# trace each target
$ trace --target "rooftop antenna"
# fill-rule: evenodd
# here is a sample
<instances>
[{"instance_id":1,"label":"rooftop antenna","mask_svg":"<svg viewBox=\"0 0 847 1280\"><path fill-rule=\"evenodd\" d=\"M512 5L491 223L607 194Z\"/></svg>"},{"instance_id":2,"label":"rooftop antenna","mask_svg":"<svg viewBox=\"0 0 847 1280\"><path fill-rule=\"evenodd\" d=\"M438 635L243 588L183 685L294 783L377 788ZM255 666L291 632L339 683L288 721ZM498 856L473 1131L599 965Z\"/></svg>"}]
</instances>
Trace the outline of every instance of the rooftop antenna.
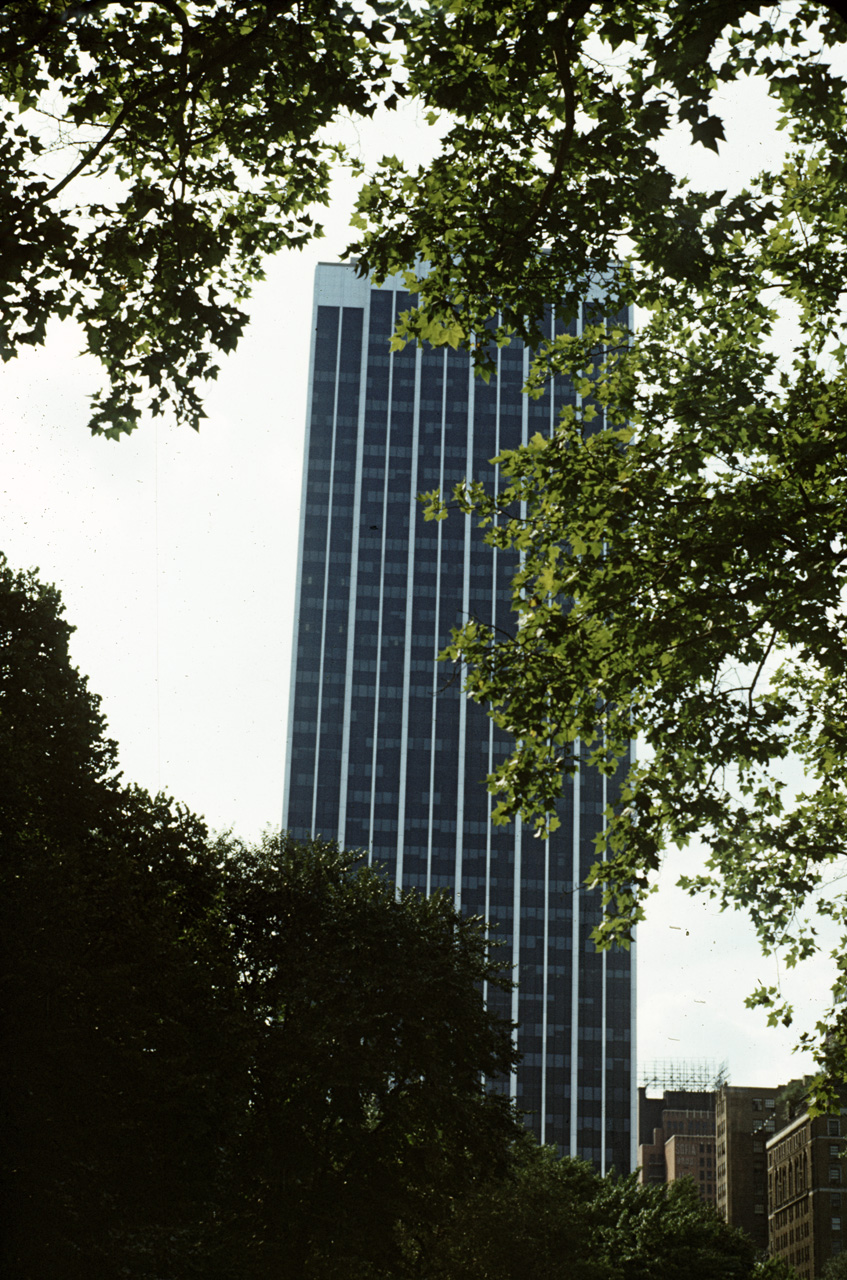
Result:
<instances>
[{"instance_id":1,"label":"rooftop antenna","mask_svg":"<svg viewBox=\"0 0 847 1280\"><path fill-rule=\"evenodd\" d=\"M717 1091L729 1081L729 1070L727 1061L719 1062L710 1059L694 1060L682 1060L660 1059L642 1065L640 1072L640 1083L642 1087L669 1090L707 1092Z\"/></svg>"}]
</instances>

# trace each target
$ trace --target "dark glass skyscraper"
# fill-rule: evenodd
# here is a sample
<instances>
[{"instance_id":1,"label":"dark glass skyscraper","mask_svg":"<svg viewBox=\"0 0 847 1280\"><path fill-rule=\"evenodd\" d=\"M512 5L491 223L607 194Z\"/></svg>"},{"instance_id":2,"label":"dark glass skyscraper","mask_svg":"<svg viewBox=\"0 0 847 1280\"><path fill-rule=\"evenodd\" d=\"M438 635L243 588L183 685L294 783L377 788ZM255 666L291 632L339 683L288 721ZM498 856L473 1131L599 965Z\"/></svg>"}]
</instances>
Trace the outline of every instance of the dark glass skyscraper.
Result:
<instances>
[{"instance_id":1,"label":"dark glass skyscraper","mask_svg":"<svg viewBox=\"0 0 847 1280\"><path fill-rule=\"evenodd\" d=\"M518 985L510 997L492 991L491 998L516 1024L523 1061L507 1086L539 1138L606 1170L634 1166L634 952L596 953L589 936L599 917L599 896L582 888L616 783L585 767L576 775L560 805L561 828L545 842L520 826L492 827L485 778L510 745L484 713L461 694L461 674L435 661L453 626L473 615L509 627L513 560L485 544L469 518L453 514L445 522L424 523L416 494L451 487L466 475L497 485L496 454L552 427L561 405L575 399L571 384L561 380L536 401L521 394L529 355L519 343L502 349L490 384L474 378L466 354L411 345L391 355L388 340L409 299L399 286L375 289L349 267L325 264L317 269L283 824L297 837L319 834L367 852L401 888L448 889L463 910L486 917L505 944Z\"/></svg>"}]
</instances>

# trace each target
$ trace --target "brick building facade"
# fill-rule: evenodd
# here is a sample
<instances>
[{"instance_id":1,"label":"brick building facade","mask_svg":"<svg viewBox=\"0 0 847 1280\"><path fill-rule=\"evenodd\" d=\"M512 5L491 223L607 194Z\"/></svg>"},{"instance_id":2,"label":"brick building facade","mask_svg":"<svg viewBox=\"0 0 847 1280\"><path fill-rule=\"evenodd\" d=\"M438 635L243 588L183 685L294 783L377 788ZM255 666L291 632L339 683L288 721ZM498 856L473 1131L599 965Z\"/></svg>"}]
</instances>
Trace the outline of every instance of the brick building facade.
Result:
<instances>
[{"instance_id":1,"label":"brick building facade","mask_svg":"<svg viewBox=\"0 0 847 1280\"><path fill-rule=\"evenodd\" d=\"M829 1259L843 1252L845 1196L847 1180L847 1106L842 1106L840 1114L812 1117L805 1111L791 1120L769 1139L767 1146L769 1253L784 1259L795 1268L802 1280L815 1280Z\"/></svg>"},{"instance_id":2,"label":"brick building facade","mask_svg":"<svg viewBox=\"0 0 847 1280\"><path fill-rule=\"evenodd\" d=\"M767 1248L768 1238L766 1143L776 1128L776 1101L782 1087L738 1087L724 1084L716 1095L716 1207L723 1218L730 1224L744 1230L762 1251Z\"/></svg>"},{"instance_id":3,"label":"brick building facade","mask_svg":"<svg viewBox=\"0 0 847 1280\"><path fill-rule=\"evenodd\" d=\"M643 1085L638 1092L639 1137L638 1158L639 1181L642 1185L666 1183L685 1176L691 1177L697 1186L701 1199L706 1203L715 1204L715 1096L712 1092L688 1091L667 1091L659 1098L649 1098Z\"/></svg>"}]
</instances>

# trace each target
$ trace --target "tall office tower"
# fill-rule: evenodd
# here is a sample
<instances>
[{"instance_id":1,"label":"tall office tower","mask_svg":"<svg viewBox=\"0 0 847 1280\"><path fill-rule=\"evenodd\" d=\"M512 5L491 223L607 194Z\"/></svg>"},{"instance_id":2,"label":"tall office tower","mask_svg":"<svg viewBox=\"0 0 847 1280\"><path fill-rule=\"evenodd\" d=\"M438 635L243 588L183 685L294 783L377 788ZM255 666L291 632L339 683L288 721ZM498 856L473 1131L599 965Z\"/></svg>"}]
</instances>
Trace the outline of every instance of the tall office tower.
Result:
<instances>
[{"instance_id":1,"label":"tall office tower","mask_svg":"<svg viewBox=\"0 0 847 1280\"><path fill-rule=\"evenodd\" d=\"M509 1089L539 1139L594 1163L599 1170L634 1168L634 955L630 952L597 953L588 937L600 914L598 895L583 889L606 804L616 800L615 781L586 766L569 785L560 806L561 828L546 842L519 824L493 827L485 780L510 743L461 691L461 673L435 661L453 626L474 615L508 629L514 560L488 546L470 519L454 513L444 522L425 523L416 495L473 476L495 486L499 479L492 457L539 432L550 432L560 405L575 398L569 383L560 382L535 401L521 394L529 354L517 343L498 352L498 373L488 384L473 376L466 353L411 346L390 355L389 338L409 299L395 280L378 290L348 266L320 265L316 279L283 825L296 837L320 835L367 851L399 888L448 889L462 909L490 920L519 985L513 994L488 993L493 1005L519 1025L518 1044L524 1059L510 1080L490 1085Z\"/></svg>"}]
</instances>

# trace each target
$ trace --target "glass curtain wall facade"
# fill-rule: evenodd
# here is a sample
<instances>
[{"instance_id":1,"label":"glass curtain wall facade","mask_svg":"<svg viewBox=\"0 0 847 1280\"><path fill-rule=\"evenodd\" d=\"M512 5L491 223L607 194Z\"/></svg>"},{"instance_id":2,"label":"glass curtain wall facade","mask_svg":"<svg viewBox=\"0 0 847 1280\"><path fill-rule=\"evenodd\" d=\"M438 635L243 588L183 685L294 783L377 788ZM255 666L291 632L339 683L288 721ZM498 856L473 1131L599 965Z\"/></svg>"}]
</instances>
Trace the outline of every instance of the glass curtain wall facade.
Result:
<instances>
[{"instance_id":1,"label":"glass curtain wall facade","mask_svg":"<svg viewBox=\"0 0 847 1280\"><path fill-rule=\"evenodd\" d=\"M494 455L552 427L561 405L575 398L570 384L560 379L537 401L521 395L529 354L515 342L498 353L498 374L487 384L473 376L466 354L412 345L391 355L388 339L410 298L398 287L374 288L349 267L324 263L317 268L283 823L295 837L323 836L366 851L400 889L448 890L462 910L487 918L518 983L512 994L489 993L493 1004L516 1024L522 1062L510 1080L490 1084L509 1090L540 1140L592 1162L601 1172L634 1168L634 950L596 953L589 936L600 915L599 895L583 888L606 805L616 800L616 781L582 767L560 803L561 828L545 842L519 824L493 828L485 779L510 746L482 710L462 696L461 673L435 661L453 626L473 615L509 628L513 559L485 544L470 519L454 513L444 522L424 523L417 493L438 488L447 491L466 475L497 485Z\"/></svg>"}]
</instances>

